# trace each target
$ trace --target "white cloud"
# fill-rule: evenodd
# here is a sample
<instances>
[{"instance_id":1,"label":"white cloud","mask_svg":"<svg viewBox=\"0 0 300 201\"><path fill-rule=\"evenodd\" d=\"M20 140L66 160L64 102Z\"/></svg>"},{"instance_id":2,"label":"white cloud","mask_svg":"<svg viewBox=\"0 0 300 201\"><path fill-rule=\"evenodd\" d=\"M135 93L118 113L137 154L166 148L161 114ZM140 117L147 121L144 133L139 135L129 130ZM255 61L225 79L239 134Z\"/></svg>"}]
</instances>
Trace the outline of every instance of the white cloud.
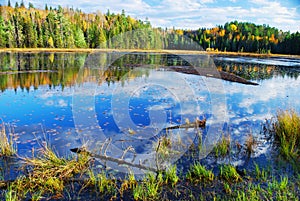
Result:
<instances>
[{"instance_id":1,"label":"white cloud","mask_svg":"<svg viewBox=\"0 0 300 201\"><path fill-rule=\"evenodd\" d=\"M165 27L172 28L174 25L176 28L195 29L203 27L212 27L216 25L222 25L227 22L235 20L242 21L249 21L258 24L267 24L276 27L285 31L290 30L293 32L300 30L300 17L299 10L294 7L288 7L280 1L260 0L250 0L241 2L237 2L237 0L224 1L218 0L178 0L174 1L170 0L155 1L143 0L118 0L104 1L82 0L73 1L69 0L63 1L50 1L52 2L31 0L31 2L35 5L43 8L45 3L47 3L55 6L59 5L79 8L86 12L95 12L99 9L102 13L106 13L108 9L112 12L119 13L124 9L126 13L136 18L143 20L148 17L152 25L159 27ZM25 5L28 5L29 0L24 0ZM16 2L12 0L12 5Z\"/></svg>"}]
</instances>

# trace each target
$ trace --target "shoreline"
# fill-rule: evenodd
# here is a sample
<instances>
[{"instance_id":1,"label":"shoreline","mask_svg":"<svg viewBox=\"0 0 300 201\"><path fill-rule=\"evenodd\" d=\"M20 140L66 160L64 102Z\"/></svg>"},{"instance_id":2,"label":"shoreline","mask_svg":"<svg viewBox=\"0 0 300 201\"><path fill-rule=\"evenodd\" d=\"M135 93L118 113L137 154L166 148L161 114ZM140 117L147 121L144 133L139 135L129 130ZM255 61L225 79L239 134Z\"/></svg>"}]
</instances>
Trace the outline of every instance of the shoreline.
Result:
<instances>
[{"instance_id":1,"label":"shoreline","mask_svg":"<svg viewBox=\"0 0 300 201\"><path fill-rule=\"evenodd\" d=\"M276 54L264 54L245 52L233 52L209 51L187 50L181 50L159 49L153 49L149 50L139 49L102 49L82 48L0 48L0 54L1 52L8 53L16 52L31 53L36 53L47 52L52 53L56 52L63 53L83 53L112 52L125 52L123 53L130 52L148 53L167 54L185 54L202 55L207 54L205 55L218 56L235 56L254 57L271 58L269 57L277 58L275 57L286 58L296 58L300 59L300 55L296 55Z\"/></svg>"}]
</instances>

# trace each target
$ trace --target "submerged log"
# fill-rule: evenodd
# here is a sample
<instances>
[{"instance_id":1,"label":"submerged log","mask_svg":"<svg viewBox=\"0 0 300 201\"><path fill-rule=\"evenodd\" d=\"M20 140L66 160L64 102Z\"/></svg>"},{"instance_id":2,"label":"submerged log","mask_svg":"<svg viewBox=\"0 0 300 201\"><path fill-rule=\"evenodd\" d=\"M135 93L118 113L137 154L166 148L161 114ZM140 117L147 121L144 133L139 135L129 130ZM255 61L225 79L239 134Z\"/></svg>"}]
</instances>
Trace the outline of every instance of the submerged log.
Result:
<instances>
[{"instance_id":1,"label":"submerged log","mask_svg":"<svg viewBox=\"0 0 300 201\"><path fill-rule=\"evenodd\" d=\"M171 70L182 73L188 74L201 75L199 76L211 77L228 81L235 82L248 85L258 85L258 83L252 82L248 80L234 74L222 71L213 70L210 68L197 68L197 69L191 66L164 66L166 67L161 67L167 70Z\"/></svg>"},{"instance_id":2,"label":"submerged log","mask_svg":"<svg viewBox=\"0 0 300 201\"><path fill-rule=\"evenodd\" d=\"M166 130L175 129L186 128L184 129L191 128L204 128L206 124L206 119L202 120L196 119L196 121L194 122L188 122L184 124L173 126L171 126L164 129Z\"/></svg>"}]
</instances>

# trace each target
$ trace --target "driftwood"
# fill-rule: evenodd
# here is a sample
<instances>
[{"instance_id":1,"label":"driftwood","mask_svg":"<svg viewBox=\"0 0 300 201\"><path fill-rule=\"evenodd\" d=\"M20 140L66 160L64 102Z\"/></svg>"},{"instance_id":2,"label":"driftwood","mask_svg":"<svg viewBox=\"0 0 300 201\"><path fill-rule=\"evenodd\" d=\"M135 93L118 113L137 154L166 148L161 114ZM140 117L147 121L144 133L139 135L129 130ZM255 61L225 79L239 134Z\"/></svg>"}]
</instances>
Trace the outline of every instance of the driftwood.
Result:
<instances>
[{"instance_id":1,"label":"driftwood","mask_svg":"<svg viewBox=\"0 0 300 201\"><path fill-rule=\"evenodd\" d=\"M85 153L94 158L101 159L99 160L114 162L120 165L125 165L136 168L140 169L154 172L158 172L158 170L154 168L146 166L142 164L141 163L137 164L130 162L126 161L123 159L124 155L120 158L115 158L105 155L95 154L83 149L79 148L74 148L69 150L71 151L78 154L83 153Z\"/></svg>"},{"instance_id":2,"label":"driftwood","mask_svg":"<svg viewBox=\"0 0 300 201\"><path fill-rule=\"evenodd\" d=\"M188 122L184 124L173 126L172 126L165 128L165 130L174 129L187 128L185 129L190 128L197 128L201 127L204 128L206 124L206 119L202 120L196 119L196 121L194 122Z\"/></svg>"},{"instance_id":3,"label":"driftwood","mask_svg":"<svg viewBox=\"0 0 300 201\"><path fill-rule=\"evenodd\" d=\"M234 74L222 71L213 70L210 68L197 68L198 70L190 66L165 66L167 67L162 67L167 70L171 70L187 74L191 74L209 77L226 80L228 81L235 82L248 85L258 85L258 83L252 82Z\"/></svg>"}]
</instances>

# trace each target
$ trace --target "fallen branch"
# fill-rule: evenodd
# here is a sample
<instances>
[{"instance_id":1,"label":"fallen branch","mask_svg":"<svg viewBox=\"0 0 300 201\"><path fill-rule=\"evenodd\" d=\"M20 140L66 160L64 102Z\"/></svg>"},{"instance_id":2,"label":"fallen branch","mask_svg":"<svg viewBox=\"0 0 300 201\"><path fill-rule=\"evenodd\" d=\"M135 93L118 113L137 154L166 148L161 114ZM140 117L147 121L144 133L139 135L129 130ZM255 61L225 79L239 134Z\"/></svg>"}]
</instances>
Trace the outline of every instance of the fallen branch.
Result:
<instances>
[{"instance_id":1,"label":"fallen branch","mask_svg":"<svg viewBox=\"0 0 300 201\"><path fill-rule=\"evenodd\" d=\"M168 127L164 129L167 130L174 129L187 128L185 129L190 128L200 128L198 127L204 128L206 124L206 119L202 120L196 119L196 121L195 122L187 123L179 125Z\"/></svg>"},{"instance_id":2,"label":"fallen branch","mask_svg":"<svg viewBox=\"0 0 300 201\"><path fill-rule=\"evenodd\" d=\"M132 167L141 169L149 171L156 172L156 174L159 170L154 168L142 165L141 163L137 164L126 161L124 159L120 158L115 158L105 155L101 155L95 154L81 148L73 148L69 150L71 151L78 154L82 153L86 153L91 157L106 161L114 162L120 165L126 165Z\"/></svg>"}]
</instances>

